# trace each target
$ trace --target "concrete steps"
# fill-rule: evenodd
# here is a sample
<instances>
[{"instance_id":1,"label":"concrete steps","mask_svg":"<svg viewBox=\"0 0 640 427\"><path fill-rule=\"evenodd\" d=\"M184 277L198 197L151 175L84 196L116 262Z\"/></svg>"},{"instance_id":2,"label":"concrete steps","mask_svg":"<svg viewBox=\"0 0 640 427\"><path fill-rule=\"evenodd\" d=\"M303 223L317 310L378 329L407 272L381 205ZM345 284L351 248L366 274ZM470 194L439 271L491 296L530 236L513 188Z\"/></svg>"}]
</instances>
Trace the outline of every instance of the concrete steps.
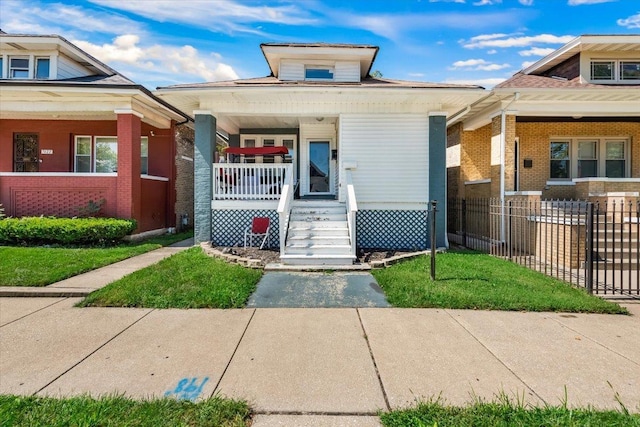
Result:
<instances>
[{"instance_id":1,"label":"concrete steps","mask_svg":"<svg viewBox=\"0 0 640 427\"><path fill-rule=\"evenodd\" d=\"M320 266L343 265L349 265L353 263L355 257L351 255L351 244L348 229L345 205L335 201L295 201L292 208L289 226L284 253L281 257L282 263L290 265L316 265Z\"/></svg>"}]
</instances>

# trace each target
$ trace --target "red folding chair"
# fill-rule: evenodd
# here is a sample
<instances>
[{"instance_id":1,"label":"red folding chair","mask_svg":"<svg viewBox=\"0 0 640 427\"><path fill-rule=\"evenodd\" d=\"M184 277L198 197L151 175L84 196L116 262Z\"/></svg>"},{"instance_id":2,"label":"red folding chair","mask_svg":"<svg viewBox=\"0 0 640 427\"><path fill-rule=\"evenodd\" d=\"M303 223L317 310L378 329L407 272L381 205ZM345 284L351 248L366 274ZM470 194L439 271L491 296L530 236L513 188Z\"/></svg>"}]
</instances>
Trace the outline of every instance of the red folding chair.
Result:
<instances>
[{"instance_id":1,"label":"red folding chair","mask_svg":"<svg viewBox=\"0 0 640 427\"><path fill-rule=\"evenodd\" d=\"M244 234L244 247L253 246L253 240L255 237L262 238L262 241L259 248L262 249L267 241L269 235L270 225L270 218L266 217L254 217L251 226L247 228ZM249 240L249 245L247 243Z\"/></svg>"}]
</instances>

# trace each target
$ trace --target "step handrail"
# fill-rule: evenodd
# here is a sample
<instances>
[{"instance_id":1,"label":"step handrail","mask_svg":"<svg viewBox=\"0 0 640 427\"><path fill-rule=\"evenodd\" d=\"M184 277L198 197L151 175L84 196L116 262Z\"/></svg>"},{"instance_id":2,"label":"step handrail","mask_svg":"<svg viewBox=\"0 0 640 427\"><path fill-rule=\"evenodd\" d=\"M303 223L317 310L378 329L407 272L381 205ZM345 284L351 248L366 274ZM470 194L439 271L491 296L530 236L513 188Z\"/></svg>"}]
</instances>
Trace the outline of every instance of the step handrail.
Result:
<instances>
[{"instance_id":1,"label":"step handrail","mask_svg":"<svg viewBox=\"0 0 640 427\"><path fill-rule=\"evenodd\" d=\"M291 212L291 207L294 196L293 173L292 165L291 164L286 170L284 183L282 187L280 199L278 204L277 211L279 218L279 232L280 254L282 257L285 253L286 240Z\"/></svg>"},{"instance_id":2,"label":"step handrail","mask_svg":"<svg viewBox=\"0 0 640 427\"><path fill-rule=\"evenodd\" d=\"M351 247L350 255L356 257L356 214L358 210L355 189L353 183L351 170L346 169L345 172L347 193L346 196L347 223Z\"/></svg>"}]
</instances>

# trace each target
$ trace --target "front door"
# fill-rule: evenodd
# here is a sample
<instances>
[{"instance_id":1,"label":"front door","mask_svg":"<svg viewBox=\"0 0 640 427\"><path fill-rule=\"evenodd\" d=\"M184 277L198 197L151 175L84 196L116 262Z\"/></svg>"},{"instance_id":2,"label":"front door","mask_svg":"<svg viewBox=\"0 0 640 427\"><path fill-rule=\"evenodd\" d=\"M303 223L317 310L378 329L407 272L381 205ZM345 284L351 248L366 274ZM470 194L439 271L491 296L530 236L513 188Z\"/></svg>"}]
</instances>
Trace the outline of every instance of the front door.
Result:
<instances>
[{"instance_id":1,"label":"front door","mask_svg":"<svg viewBox=\"0 0 640 427\"><path fill-rule=\"evenodd\" d=\"M308 180L309 186L308 193L312 195L326 195L333 194L331 183L331 146L330 141L309 141L309 151Z\"/></svg>"},{"instance_id":2,"label":"front door","mask_svg":"<svg viewBox=\"0 0 640 427\"><path fill-rule=\"evenodd\" d=\"M38 134L26 133L16 133L14 136L14 172L39 172L39 153Z\"/></svg>"}]
</instances>

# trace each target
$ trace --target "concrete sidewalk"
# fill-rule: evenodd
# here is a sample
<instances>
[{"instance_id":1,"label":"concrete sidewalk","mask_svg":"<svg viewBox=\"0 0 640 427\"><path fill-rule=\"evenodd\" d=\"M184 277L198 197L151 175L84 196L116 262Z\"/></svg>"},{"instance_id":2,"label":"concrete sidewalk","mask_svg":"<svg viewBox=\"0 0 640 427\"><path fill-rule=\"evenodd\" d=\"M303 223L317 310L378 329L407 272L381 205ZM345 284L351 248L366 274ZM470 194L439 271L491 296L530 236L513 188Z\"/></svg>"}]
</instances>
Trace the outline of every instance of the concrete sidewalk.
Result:
<instances>
[{"instance_id":1,"label":"concrete sidewalk","mask_svg":"<svg viewBox=\"0 0 640 427\"><path fill-rule=\"evenodd\" d=\"M120 261L43 287L9 286L0 287L0 297L83 297L94 291L103 287L110 283L136 271L158 262L174 254L193 246L193 237L180 242Z\"/></svg>"},{"instance_id":2,"label":"concrete sidewalk","mask_svg":"<svg viewBox=\"0 0 640 427\"><path fill-rule=\"evenodd\" d=\"M415 404L418 399L440 396L456 406L470 402L473 396L489 400L502 392L534 404L560 404L566 395L569 405L617 409L616 392L629 410L640 413L640 304L627 304L634 316L390 308L314 309L167 310L111 308L73 308L78 298L0 298L0 393L61 396L89 393L95 396L116 392L135 397L164 396L199 399L216 394L246 399L257 414L254 425L378 425L377 412Z\"/></svg>"}]
</instances>

